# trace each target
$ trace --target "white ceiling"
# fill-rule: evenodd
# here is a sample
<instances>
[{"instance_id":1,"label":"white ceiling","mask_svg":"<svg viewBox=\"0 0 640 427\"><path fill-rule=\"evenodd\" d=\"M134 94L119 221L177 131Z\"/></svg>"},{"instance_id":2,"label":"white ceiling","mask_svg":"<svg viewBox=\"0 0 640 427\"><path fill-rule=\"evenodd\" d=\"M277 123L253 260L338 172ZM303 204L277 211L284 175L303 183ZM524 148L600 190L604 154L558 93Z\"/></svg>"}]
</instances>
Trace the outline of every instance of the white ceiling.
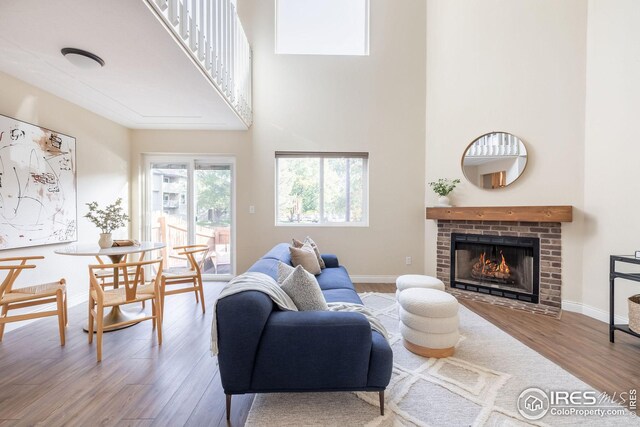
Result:
<instances>
[{"instance_id":1,"label":"white ceiling","mask_svg":"<svg viewBox=\"0 0 640 427\"><path fill-rule=\"evenodd\" d=\"M247 129L244 124L158 20L143 0L1 0L0 5L0 70L130 128L150 129ZM103 58L107 65L98 70L83 70L72 65L59 53L63 47L73 47L89 51Z\"/></svg>"}]
</instances>

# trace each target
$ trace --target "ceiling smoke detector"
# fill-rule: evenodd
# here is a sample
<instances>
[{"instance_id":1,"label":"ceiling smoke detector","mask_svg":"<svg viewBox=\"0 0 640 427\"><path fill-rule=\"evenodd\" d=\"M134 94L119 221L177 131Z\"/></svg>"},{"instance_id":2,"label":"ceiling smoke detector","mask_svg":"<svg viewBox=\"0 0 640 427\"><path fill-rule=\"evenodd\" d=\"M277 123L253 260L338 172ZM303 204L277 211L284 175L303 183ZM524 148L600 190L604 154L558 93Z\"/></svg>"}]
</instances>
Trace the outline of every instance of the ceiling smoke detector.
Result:
<instances>
[{"instance_id":1,"label":"ceiling smoke detector","mask_svg":"<svg viewBox=\"0 0 640 427\"><path fill-rule=\"evenodd\" d=\"M73 48L62 48L61 52L69 62L78 67L84 69L98 69L104 66L105 64L104 60L98 56L90 52L84 50Z\"/></svg>"}]
</instances>

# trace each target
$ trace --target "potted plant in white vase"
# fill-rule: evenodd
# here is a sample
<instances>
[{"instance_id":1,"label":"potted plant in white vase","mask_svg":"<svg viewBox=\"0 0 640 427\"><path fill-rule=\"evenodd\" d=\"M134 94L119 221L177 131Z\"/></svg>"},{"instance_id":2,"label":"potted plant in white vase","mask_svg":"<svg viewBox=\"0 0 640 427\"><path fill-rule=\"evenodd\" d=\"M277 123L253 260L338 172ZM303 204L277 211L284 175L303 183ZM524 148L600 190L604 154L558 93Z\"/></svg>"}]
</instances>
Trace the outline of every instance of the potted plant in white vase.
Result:
<instances>
[{"instance_id":1,"label":"potted plant in white vase","mask_svg":"<svg viewBox=\"0 0 640 427\"><path fill-rule=\"evenodd\" d=\"M112 234L113 231L126 225L126 224L129 219L122 206L122 198L118 198L113 204L107 205L104 209L100 209L97 202L86 203L90 211L84 216L86 218L102 231L98 244L102 249L112 247L113 243Z\"/></svg>"},{"instance_id":2,"label":"potted plant in white vase","mask_svg":"<svg viewBox=\"0 0 640 427\"><path fill-rule=\"evenodd\" d=\"M436 181L428 183L436 194L439 196L438 201L438 206L445 207L451 206L449 197L448 196L455 188L460 182L460 179L455 179L451 180L447 178L441 178Z\"/></svg>"}]
</instances>

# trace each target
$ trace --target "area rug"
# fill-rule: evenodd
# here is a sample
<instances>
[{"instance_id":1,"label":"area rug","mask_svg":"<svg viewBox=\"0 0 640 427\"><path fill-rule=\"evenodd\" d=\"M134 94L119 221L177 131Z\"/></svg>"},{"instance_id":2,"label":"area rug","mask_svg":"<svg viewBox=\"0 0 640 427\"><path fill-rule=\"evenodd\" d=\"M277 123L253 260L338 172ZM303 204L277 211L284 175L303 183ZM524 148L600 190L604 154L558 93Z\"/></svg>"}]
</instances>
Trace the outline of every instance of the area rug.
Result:
<instances>
[{"instance_id":1,"label":"area rug","mask_svg":"<svg viewBox=\"0 0 640 427\"><path fill-rule=\"evenodd\" d=\"M475 426L582 425L607 426L640 425L640 419L618 405L603 401L597 405L605 409L624 410L624 415L587 416L547 414L539 420L527 420L519 414L517 404L520 393L529 388L536 387L546 391L594 391L591 387L479 316L464 307L460 306L460 327L461 337L454 356L446 359L430 359L417 356L404 348L398 329L398 310L394 294L366 293L360 295L365 305L373 309L389 331L394 360L392 379L386 391L386 412L380 417L377 393L296 393L258 394L255 398L246 422L246 426L357 426L380 427L413 426Z\"/></svg>"}]
</instances>

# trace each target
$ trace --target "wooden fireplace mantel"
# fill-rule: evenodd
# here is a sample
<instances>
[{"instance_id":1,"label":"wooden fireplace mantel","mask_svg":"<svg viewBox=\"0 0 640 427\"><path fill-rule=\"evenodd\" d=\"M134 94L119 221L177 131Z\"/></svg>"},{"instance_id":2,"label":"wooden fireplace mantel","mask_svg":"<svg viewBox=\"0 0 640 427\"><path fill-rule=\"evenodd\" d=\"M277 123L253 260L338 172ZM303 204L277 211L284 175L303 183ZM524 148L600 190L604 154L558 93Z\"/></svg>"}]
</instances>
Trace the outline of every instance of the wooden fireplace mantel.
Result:
<instances>
[{"instance_id":1,"label":"wooden fireplace mantel","mask_svg":"<svg viewBox=\"0 0 640 427\"><path fill-rule=\"evenodd\" d=\"M466 220L489 221L512 221L541 222L572 222L572 206L490 206L485 207L426 207L426 218L433 220Z\"/></svg>"}]
</instances>

